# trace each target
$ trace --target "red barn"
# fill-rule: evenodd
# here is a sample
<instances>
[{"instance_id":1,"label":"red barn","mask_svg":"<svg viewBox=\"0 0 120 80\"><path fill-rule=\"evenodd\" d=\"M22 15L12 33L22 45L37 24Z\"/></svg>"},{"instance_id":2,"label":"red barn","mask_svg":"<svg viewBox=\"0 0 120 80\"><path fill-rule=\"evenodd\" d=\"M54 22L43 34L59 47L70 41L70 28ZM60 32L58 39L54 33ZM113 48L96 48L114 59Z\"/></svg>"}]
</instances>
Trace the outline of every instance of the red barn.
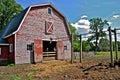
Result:
<instances>
[{"instance_id":1,"label":"red barn","mask_svg":"<svg viewBox=\"0 0 120 80\"><path fill-rule=\"evenodd\" d=\"M27 8L21 13L14 18L3 30L0 35L0 61L10 61L15 63L16 64L29 63L38 62L42 62L43 60L62 59L70 59L71 57L71 48L70 35L70 31L67 22L65 18L53 5L49 4L42 4L40 5L33 5Z\"/></svg>"}]
</instances>

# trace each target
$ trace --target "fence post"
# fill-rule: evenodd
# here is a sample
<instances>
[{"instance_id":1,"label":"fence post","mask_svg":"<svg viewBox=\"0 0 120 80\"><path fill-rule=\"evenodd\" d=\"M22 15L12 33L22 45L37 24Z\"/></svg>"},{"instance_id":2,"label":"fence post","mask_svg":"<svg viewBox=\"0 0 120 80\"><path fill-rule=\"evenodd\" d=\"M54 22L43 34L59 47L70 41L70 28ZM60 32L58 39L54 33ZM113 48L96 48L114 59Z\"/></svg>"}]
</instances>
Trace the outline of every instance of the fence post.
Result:
<instances>
[{"instance_id":1,"label":"fence post","mask_svg":"<svg viewBox=\"0 0 120 80\"><path fill-rule=\"evenodd\" d=\"M115 66L114 65L113 58L113 53L112 55L113 50L112 43L112 39L111 30L112 32L111 27L108 28L109 33L110 45L110 51L111 63L111 67Z\"/></svg>"},{"instance_id":2,"label":"fence post","mask_svg":"<svg viewBox=\"0 0 120 80\"><path fill-rule=\"evenodd\" d=\"M114 31L115 43L115 50L116 56L116 60L118 60L118 49L117 40L116 29L115 27Z\"/></svg>"},{"instance_id":3,"label":"fence post","mask_svg":"<svg viewBox=\"0 0 120 80\"><path fill-rule=\"evenodd\" d=\"M82 63L82 35L80 35L80 63Z\"/></svg>"}]
</instances>

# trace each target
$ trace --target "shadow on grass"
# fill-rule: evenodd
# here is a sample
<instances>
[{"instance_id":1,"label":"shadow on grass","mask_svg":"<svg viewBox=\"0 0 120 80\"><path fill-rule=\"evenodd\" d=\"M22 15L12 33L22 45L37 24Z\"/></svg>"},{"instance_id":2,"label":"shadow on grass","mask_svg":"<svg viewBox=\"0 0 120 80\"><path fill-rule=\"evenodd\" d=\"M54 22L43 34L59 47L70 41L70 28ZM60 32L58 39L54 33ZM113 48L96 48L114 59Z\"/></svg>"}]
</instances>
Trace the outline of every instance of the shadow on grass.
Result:
<instances>
[{"instance_id":1,"label":"shadow on grass","mask_svg":"<svg viewBox=\"0 0 120 80\"><path fill-rule=\"evenodd\" d=\"M15 66L15 64L11 62L0 62L0 66Z\"/></svg>"}]
</instances>

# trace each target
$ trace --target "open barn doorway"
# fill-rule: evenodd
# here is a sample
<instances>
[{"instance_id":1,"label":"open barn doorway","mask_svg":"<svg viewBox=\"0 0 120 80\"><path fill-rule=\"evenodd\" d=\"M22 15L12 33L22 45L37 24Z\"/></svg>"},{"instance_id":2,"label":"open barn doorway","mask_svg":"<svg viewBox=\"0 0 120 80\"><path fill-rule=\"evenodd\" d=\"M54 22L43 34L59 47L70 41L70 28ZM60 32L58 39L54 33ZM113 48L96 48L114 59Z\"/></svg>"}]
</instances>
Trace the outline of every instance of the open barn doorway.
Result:
<instances>
[{"instance_id":1,"label":"open barn doorway","mask_svg":"<svg viewBox=\"0 0 120 80\"><path fill-rule=\"evenodd\" d=\"M56 60L57 58L57 50L56 43L58 42L54 41L43 41L43 60Z\"/></svg>"}]
</instances>

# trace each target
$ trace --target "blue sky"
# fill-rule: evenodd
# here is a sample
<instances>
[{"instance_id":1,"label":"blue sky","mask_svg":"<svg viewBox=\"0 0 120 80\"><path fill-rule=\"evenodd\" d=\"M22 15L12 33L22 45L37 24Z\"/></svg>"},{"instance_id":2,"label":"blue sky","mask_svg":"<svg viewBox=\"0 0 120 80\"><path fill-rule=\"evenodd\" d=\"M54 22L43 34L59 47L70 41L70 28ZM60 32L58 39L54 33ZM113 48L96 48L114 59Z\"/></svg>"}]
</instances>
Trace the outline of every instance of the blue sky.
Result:
<instances>
[{"instance_id":1,"label":"blue sky","mask_svg":"<svg viewBox=\"0 0 120 80\"><path fill-rule=\"evenodd\" d=\"M115 11L120 10L120 0L16 0L16 1L19 5L20 3L22 7L25 8L31 5L45 3L51 2L63 15L64 13L64 17L65 15L68 21L69 22L70 22L74 23L78 21L82 15L87 15L88 17L88 19L95 17L100 17L104 19L110 15Z\"/></svg>"}]
</instances>

